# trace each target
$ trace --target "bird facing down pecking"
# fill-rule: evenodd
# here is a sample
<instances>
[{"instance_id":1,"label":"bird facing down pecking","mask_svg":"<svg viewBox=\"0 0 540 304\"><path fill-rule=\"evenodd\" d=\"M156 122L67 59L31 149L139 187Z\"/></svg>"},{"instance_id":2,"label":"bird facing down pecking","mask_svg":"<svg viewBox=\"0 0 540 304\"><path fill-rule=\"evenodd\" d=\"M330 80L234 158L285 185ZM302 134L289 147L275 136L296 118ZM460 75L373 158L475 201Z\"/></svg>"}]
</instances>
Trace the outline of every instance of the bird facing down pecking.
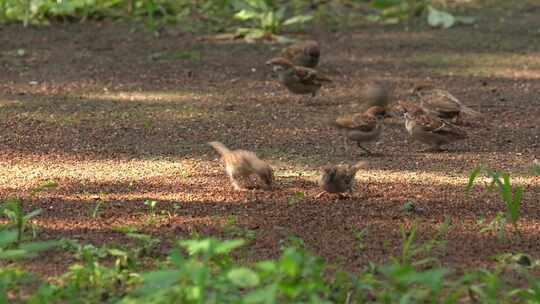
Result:
<instances>
[{"instance_id":1,"label":"bird facing down pecking","mask_svg":"<svg viewBox=\"0 0 540 304\"><path fill-rule=\"evenodd\" d=\"M207 143L211 146L221 155L221 158L225 165L226 174L228 175L235 190L246 190L239 182L239 179L246 178L255 173L262 181L265 189L270 190L273 182L273 170L268 164L257 157L256 154L250 151L242 150L231 150L221 143L216 141Z\"/></svg>"},{"instance_id":2,"label":"bird facing down pecking","mask_svg":"<svg viewBox=\"0 0 540 304\"><path fill-rule=\"evenodd\" d=\"M358 171L362 168L366 166L366 162L362 161L354 165L329 165L322 168L322 174L318 181L318 185L322 188L321 189L328 193L337 193L352 192L354 185L355 176ZM319 197L322 193L318 195Z\"/></svg>"}]
</instances>

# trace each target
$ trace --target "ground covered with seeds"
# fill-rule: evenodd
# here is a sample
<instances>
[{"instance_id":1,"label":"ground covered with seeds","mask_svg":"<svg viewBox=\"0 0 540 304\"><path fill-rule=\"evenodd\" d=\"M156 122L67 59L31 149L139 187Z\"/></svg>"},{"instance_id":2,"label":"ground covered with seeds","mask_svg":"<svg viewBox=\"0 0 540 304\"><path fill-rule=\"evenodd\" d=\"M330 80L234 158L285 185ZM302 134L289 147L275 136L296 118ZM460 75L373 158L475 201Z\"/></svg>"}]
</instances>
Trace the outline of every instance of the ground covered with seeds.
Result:
<instances>
[{"instance_id":1,"label":"ground covered with seeds","mask_svg":"<svg viewBox=\"0 0 540 304\"><path fill-rule=\"evenodd\" d=\"M307 105L281 87L264 62L278 53L281 44L247 44L241 41L218 41L174 28L165 31L157 38L128 24L107 22L76 24L55 24L47 27L23 29L20 25L2 26L0 34L0 198L29 196L30 190L48 180L57 181L58 189L37 194L23 206L28 211L41 207L45 211L33 221L39 228L36 240L69 238L97 245L112 244L129 247L132 241L120 231L129 226L162 239L161 251L165 256L174 240L200 235L250 240L240 257L248 261L279 256L281 242L291 234L303 239L307 248L329 261L355 270L371 261L382 262L400 251L402 239L399 226L410 227L416 220L420 241L433 238L437 226L449 218L448 249L439 256L443 264L455 268L493 265L492 255L521 251L540 258L540 178L531 174L531 163L540 156L540 46L538 39L540 5L529 4L472 11L478 19L475 25L439 30L420 25L384 26L364 23L336 33L319 29L300 38L316 37L323 47L319 69L335 81L321 90L317 105ZM381 155L366 158L354 146L349 154L343 151L341 134L327 123L336 116L358 110L360 88L369 81L386 80L395 85L393 101L404 100L414 85L427 82L450 91L466 104L485 114L485 120L474 122L467 140L450 145L447 152L420 152L423 146L410 140L400 120L386 119L383 139L371 148ZM273 165L276 175L276 188L272 191L253 190L234 193L216 153L206 143L216 139L231 147L252 150ZM484 178L468 195L464 192L470 172L479 165L510 173L513 184L525 187L519 225L521 240L513 237L509 226L505 240L498 239L497 232L485 228L505 206L497 192L486 192ZM341 198L331 195L314 198L319 192L315 182L320 168L329 163L351 163L366 159L370 165L357 174L357 187L352 196ZM24 268L46 276L62 274L73 261L69 254L59 250L40 258L21 262ZM155 212L143 203L148 200L157 200Z\"/></svg>"}]
</instances>

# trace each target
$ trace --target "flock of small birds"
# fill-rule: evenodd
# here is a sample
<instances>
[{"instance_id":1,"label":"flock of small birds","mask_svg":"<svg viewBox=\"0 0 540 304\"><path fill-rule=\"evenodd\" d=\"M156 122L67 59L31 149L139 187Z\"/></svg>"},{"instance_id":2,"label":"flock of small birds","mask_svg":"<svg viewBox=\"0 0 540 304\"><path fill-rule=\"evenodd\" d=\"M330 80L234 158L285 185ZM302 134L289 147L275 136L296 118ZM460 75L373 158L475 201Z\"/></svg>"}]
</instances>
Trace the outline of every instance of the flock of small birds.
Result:
<instances>
[{"instance_id":1,"label":"flock of small birds","mask_svg":"<svg viewBox=\"0 0 540 304\"><path fill-rule=\"evenodd\" d=\"M373 83L366 85L362 92L364 102L364 111L338 117L330 123L333 127L343 131L346 151L348 148L347 141L353 142L368 155L372 155L371 151L364 146L368 143L378 141L381 135L385 118L394 117L403 121L406 130L413 140L420 142L429 146L428 150L440 151L442 146L468 137L464 118L480 118L482 114L464 105L455 97L447 91L427 85L416 86L411 92L411 100L390 103L390 89L386 83ZM266 64L272 67L280 82L290 93L298 95L310 95L314 99L321 87L333 81L315 69L319 62L321 53L319 43L315 41L304 41L292 45L282 50L280 56L267 61ZM266 190L271 190L273 182L273 171L271 167L252 152L244 150L231 150L218 141L208 143L220 154L225 166L225 170L235 190L246 190L241 180L257 174ZM322 168L318 184L323 191L317 197L327 193L352 193L356 173L367 164L364 160L354 165L329 165Z\"/></svg>"}]
</instances>

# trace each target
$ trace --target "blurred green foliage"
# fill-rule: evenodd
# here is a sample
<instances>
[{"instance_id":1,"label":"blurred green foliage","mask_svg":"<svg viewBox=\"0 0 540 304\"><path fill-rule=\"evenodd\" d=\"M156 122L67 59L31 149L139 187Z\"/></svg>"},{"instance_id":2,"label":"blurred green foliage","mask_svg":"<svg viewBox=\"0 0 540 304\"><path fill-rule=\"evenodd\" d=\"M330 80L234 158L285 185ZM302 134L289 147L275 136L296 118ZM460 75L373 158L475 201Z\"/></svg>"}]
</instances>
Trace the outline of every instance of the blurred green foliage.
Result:
<instances>
[{"instance_id":1,"label":"blurred green foliage","mask_svg":"<svg viewBox=\"0 0 540 304\"><path fill-rule=\"evenodd\" d=\"M372 21L384 23L397 23L406 21L414 17L425 17L428 24L447 28L457 23L469 23L473 21L471 18L457 17L433 7L430 0L339 0L333 1L321 0L152 0L0 0L0 23L11 22L20 22L26 26L30 24L45 25L55 21L68 22L107 19L128 19L142 22L151 31L155 33L165 24L182 24L183 30L215 32L229 32L228 38L242 37L249 41L264 39L269 40L288 41L281 34L285 31L300 30L315 19L324 22L332 28L343 28L349 25L351 19Z\"/></svg>"}]
</instances>

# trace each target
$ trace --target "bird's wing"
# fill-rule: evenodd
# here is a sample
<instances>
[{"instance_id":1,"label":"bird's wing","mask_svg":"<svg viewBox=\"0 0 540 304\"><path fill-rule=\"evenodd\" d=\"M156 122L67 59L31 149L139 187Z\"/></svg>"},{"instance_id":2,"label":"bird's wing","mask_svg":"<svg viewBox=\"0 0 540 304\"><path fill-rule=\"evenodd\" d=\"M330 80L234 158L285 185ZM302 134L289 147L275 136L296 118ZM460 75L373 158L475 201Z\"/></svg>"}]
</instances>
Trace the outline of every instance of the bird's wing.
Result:
<instances>
[{"instance_id":1,"label":"bird's wing","mask_svg":"<svg viewBox=\"0 0 540 304\"><path fill-rule=\"evenodd\" d=\"M330 81L332 80L327 77L322 75L315 70L313 69L304 67L296 66L295 69L295 74L299 81L306 85L319 84L322 82L332 82Z\"/></svg>"},{"instance_id":2,"label":"bird's wing","mask_svg":"<svg viewBox=\"0 0 540 304\"><path fill-rule=\"evenodd\" d=\"M459 113L462 107L460 101L450 93L447 91L438 89L434 89L426 92L422 92L420 95L422 105L430 110L442 113L455 112Z\"/></svg>"},{"instance_id":3,"label":"bird's wing","mask_svg":"<svg viewBox=\"0 0 540 304\"><path fill-rule=\"evenodd\" d=\"M292 60L299 54L303 52L303 49L296 44L295 44L286 48L281 51L281 56L290 60Z\"/></svg>"},{"instance_id":4,"label":"bird's wing","mask_svg":"<svg viewBox=\"0 0 540 304\"><path fill-rule=\"evenodd\" d=\"M414 118L417 126L421 128L425 131L444 136L449 136L459 138L467 138L467 132L461 128L460 128L455 125L443 120L433 117L429 115L424 114L422 115L418 115Z\"/></svg>"},{"instance_id":5,"label":"bird's wing","mask_svg":"<svg viewBox=\"0 0 540 304\"><path fill-rule=\"evenodd\" d=\"M377 122L375 118L363 115L362 113L358 113L353 115L347 115L339 117L335 120L335 125L339 128L346 129L357 130L365 132L369 132L376 128Z\"/></svg>"}]
</instances>

